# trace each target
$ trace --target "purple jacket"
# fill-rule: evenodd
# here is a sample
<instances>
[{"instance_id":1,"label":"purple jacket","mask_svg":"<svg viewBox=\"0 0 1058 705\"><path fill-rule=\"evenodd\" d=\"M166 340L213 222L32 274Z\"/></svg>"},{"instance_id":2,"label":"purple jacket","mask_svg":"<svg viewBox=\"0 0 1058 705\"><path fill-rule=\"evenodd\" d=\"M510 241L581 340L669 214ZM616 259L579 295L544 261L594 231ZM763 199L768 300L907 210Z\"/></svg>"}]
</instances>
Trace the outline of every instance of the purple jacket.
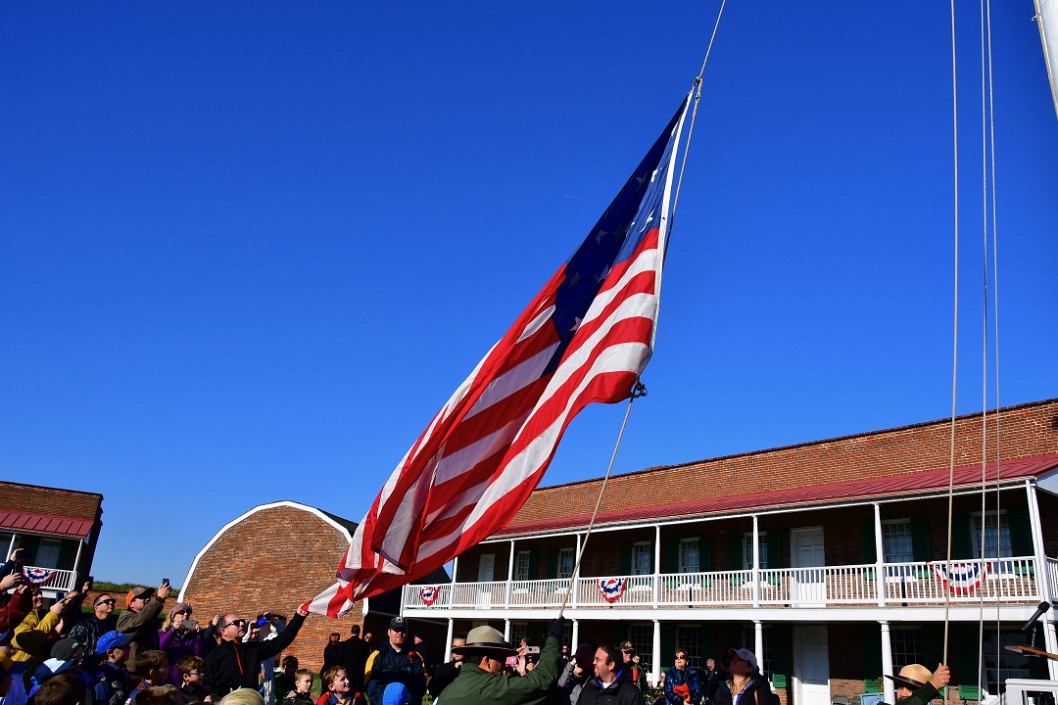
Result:
<instances>
[{"instance_id":1,"label":"purple jacket","mask_svg":"<svg viewBox=\"0 0 1058 705\"><path fill-rule=\"evenodd\" d=\"M204 658L215 644L215 628L212 624L206 629L201 631L177 630L171 628L167 630L159 632L159 645L161 650L167 653L170 666L170 682L178 687L182 685L176 664L182 657L194 655Z\"/></svg>"}]
</instances>

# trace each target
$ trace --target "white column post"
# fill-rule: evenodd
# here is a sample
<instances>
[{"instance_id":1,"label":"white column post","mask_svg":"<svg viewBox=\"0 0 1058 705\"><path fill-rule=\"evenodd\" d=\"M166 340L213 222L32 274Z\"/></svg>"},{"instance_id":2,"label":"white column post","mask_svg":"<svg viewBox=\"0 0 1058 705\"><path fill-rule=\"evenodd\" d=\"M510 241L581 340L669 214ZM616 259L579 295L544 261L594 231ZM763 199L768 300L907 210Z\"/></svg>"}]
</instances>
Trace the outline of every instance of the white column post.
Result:
<instances>
[{"instance_id":1,"label":"white column post","mask_svg":"<svg viewBox=\"0 0 1058 705\"><path fill-rule=\"evenodd\" d=\"M9 543L9 547L6 555L5 562L9 559L15 548L15 541L17 534L13 532Z\"/></svg>"},{"instance_id":2,"label":"white column post","mask_svg":"<svg viewBox=\"0 0 1058 705\"><path fill-rule=\"evenodd\" d=\"M504 619L504 640L510 644L511 638L511 619Z\"/></svg>"},{"instance_id":3,"label":"white column post","mask_svg":"<svg viewBox=\"0 0 1058 705\"><path fill-rule=\"evenodd\" d=\"M451 583L448 608L452 608L456 602L456 597L455 593L457 580L459 556L456 556L452 562L452 579ZM367 613L367 609L365 605L363 612L365 614Z\"/></svg>"},{"instance_id":4,"label":"white column post","mask_svg":"<svg viewBox=\"0 0 1058 705\"><path fill-rule=\"evenodd\" d=\"M890 675L894 673L891 647L890 628L888 621L880 621L882 665L882 670L884 675ZM895 702L895 691L891 680L883 677L883 702Z\"/></svg>"},{"instance_id":5,"label":"white column post","mask_svg":"<svg viewBox=\"0 0 1058 705\"><path fill-rule=\"evenodd\" d=\"M661 670L661 643L660 620L653 620L652 650L651 663L651 673L653 684L656 687L660 680Z\"/></svg>"},{"instance_id":6,"label":"white column post","mask_svg":"<svg viewBox=\"0 0 1058 705\"><path fill-rule=\"evenodd\" d=\"M1051 603L1052 586L1049 579L1050 575L1042 537L1042 526L1039 509L1036 486L1032 481L1026 481L1026 487L1029 516L1033 542L1035 569L1035 578L1040 601ZM1053 653L1058 652L1058 642L1055 637L1053 610L1049 610L1041 617L1046 651ZM1050 659L1046 659L1050 680L1058 679L1058 663Z\"/></svg>"},{"instance_id":7,"label":"white column post","mask_svg":"<svg viewBox=\"0 0 1058 705\"><path fill-rule=\"evenodd\" d=\"M505 589L505 607L509 609L510 607L512 592L512 586L515 557L515 542L512 538L510 545L507 582Z\"/></svg>"},{"instance_id":8,"label":"white column post","mask_svg":"<svg viewBox=\"0 0 1058 705\"><path fill-rule=\"evenodd\" d=\"M447 640L445 647L445 652L444 661L447 662L451 660L451 647L454 636L454 619L450 618L448 619Z\"/></svg>"},{"instance_id":9,"label":"white column post","mask_svg":"<svg viewBox=\"0 0 1058 705\"><path fill-rule=\"evenodd\" d=\"M752 583L752 591L753 607L760 607L760 574L759 565L760 561L759 548L759 544L758 515L752 515L752 555L753 561L751 577Z\"/></svg>"},{"instance_id":10,"label":"white column post","mask_svg":"<svg viewBox=\"0 0 1058 705\"><path fill-rule=\"evenodd\" d=\"M884 607L886 604L886 584L885 579L884 548L882 536L882 527L880 509L880 503L874 502L874 539L876 555L875 579L875 583L878 605Z\"/></svg>"},{"instance_id":11,"label":"white column post","mask_svg":"<svg viewBox=\"0 0 1058 705\"><path fill-rule=\"evenodd\" d=\"M659 523L655 527L654 565L653 578L654 585L653 588L653 605L654 609L658 609L660 598L660 575L661 543L661 528Z\"/></svg>"},{"instance_id":12,"label":"white column post","mask_svg":"<svg viewBox=\"0 0 1058 705\"><path fill-rule=\"evenodd\" d=\"M79 566L83 547L86 541L84 538L78 541L73 570L73 575L71 581L72 585L71 589L80 590L81 585L75 582L78 577L82 577L82 581L87 578L87 575L83 576L80 576L79 571Z\"/></svg>"},{"instance_id":13,"label":"white column post","mask_svg":"<svg viewBox=\"0 0 1058 705\"><path fill-rule=\"evenodd\" d=\"M754 620L754 653L758 659L758 663L763 660L763 653L764 649L763 640L763 627L762 622L758 620Z\"/></svg>"},{"instance_id":14,"label":"white column post","mask_svg":"<svg viewBox=\"0 0 1058 705\"><path fill-rule=\"evenodd\" d=\"M572 622L571 641L570 650L571 648L571 658L579 645L579 620L573 618Z\"/></svg>"},{"instance_id":15,"label":"white column post","mask_svg":"<svg viewBox=\"0 0 1058 705\"><path fill-rule=\"evenodd\" d=\"M581 556L581 549L582 545L581 536L578 532L575 536L576 541L574 573L571 578L572 584L571 593L572 591L572 606L577 609L579 602L579 591L578 586L580 575L580 570L579 559ZM575 638L571 648L575 650L577 642Z\"/></svg>"}]
</instances>

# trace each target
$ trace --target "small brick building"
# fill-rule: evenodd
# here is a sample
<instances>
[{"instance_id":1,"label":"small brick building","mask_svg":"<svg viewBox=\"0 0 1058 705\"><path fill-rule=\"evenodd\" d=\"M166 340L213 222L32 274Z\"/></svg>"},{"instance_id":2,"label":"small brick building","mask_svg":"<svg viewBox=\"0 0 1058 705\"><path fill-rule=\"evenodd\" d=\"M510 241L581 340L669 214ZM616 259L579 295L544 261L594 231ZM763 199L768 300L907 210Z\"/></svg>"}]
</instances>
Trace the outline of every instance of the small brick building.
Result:
<instances>
[{"instance_id":1,"label":"small brick building","mask_svg":"<svg viewBox=\"0 0 1058 705\"><path fill-rule=\"evenodd\" d=\"M255 507L225 525L198 553L184 581L179 600L193 604L196 618L207 623L214 615L232 612L249 619L268 611L291 618L297 607L334 583L334 571L356 528L356 523L307 505L284 500ZM377 638L384 638L388 621L400 611L399 590L357 603L349 614L339 620L310 614L294 643L285 653L297 656L301 667L317 670L322 666L322 654L330 633L339 632L345 640L352 625L357 624ZM436 636L435 644L444 638L443 626L431 625L432 620L415 620L412 628ZM448 575L443 570L427 578L436 581L449 581Z\"/></svg>"}]
</instances>

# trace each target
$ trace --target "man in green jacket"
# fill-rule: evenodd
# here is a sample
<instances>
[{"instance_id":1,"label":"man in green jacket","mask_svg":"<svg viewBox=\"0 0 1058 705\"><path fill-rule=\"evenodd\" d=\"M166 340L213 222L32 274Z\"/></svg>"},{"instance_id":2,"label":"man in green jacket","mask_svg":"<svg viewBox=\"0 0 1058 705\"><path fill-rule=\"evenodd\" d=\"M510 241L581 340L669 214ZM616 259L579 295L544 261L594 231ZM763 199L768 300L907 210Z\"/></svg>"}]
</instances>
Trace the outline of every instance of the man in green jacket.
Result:
<instances>
[{"instance_id":1,"label":"man in green jacket","mask_svg":"<svg viewBox=\"0 0 1058 705\"><path fill-rule=\"evenodd\" d=\"M439 701L444 705L537 705L546 699L549 689L557 680L560 639L564 631L564 621L560 617L551 624L537 665L523 676L505 676L502 672L507 657L518 655L518 650L511 647L504 641L502 633L491 627L477 627L469 632L464 646L453 648L453 653L464 655L464 664L458 677L440 693Z\"/></svg>"},{"instance_id":2,"label":"man in green jacket","mask_svg":"<svg viewBox=\"0 0 1058 705\"><path fill-rule=\"evenodd\" d=\"M903 667L897 676L885 676L893 680L896 687L897 705L926 705L939 696L939 691L947 685L950 679L950 671L946 665L938 664L937 670L932 673L925 667L919 664L911 664Z\"/></svg>"}]
</instances>

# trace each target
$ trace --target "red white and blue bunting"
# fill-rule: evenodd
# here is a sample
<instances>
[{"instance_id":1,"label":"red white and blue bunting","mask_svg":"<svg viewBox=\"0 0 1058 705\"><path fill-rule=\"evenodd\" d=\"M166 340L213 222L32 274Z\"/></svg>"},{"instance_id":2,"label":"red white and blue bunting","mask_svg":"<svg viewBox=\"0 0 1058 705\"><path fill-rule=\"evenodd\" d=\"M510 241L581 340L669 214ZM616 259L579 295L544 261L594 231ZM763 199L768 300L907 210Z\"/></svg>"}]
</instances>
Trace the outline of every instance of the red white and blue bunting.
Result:
<instances>
[{"instance_id":1,"label":"red white and blue bunting","mask_svg":"<svg viewBox=\"0 0 1058 705\"><path fill-rule=\"evenodd\" d=\"M22 571L24 578L31 584L42 584L48 581L52 576L54 571L42 568L30 567L24 567Z\"/></svg>"},{"instance_id":2,"label":"red white and blue bunting","mask_svg":"<svg viewBox=\"0 0 1058 705\"><path fill-rule=\"evenodd\" d=\"M422 602L427 606L432 606L437 598L439 590L437 586L422 586L419 591Z\"/></svg>"},{"instance_id":3,"label":"red white and blue bunting","mask_svg":"<svg viewBox=\"0 0 1058 705\"><path fill-rule=\"evenodd\" d=\"M965 595L975 592L987 575L987 563L952 563L949 575L947 565L943 562L933 562L932 567L938 579L952 594Z\"/></svg>"},{"instance_id":4,"label":"red white and blue bunting","mask_svg":"<svg viewBox=\"0 0 1058 705\"><path fill-rule=\"evenodd\" d=\"M601 593L605 600L609 603L613 603L619 599L624 593L627 582L626 578L610 578L608 579L598 579L598 586Z\"/></svg>"}]
</instances>

